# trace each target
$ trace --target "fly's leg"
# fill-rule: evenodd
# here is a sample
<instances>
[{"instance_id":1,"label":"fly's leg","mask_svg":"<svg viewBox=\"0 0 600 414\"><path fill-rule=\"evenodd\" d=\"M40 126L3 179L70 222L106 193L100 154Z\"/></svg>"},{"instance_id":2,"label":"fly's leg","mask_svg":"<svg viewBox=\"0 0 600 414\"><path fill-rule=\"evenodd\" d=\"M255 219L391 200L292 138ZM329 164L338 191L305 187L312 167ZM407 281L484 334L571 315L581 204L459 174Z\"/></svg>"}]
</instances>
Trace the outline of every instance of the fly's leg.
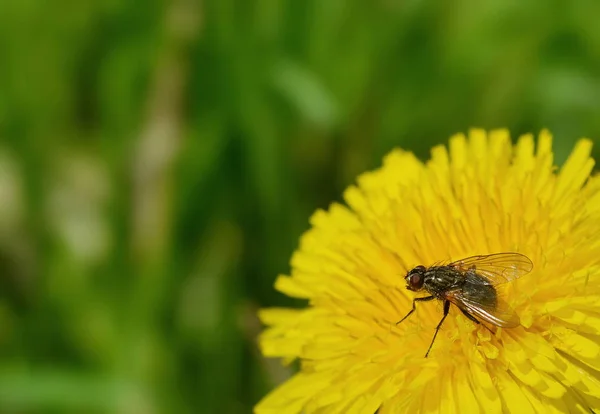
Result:
<instances>
[{"instance_id":1,"label":"fly's leg","mask_svg":"<svg viewBox=\"0 0 600 414\"><path fill-rule=\"evenodd\" d=\"M487 325L483 324L473 316L464 310L460 308L459 308L461 311L465 316L476 324L484 326L488 331L494 335L495 334Z\"/></svg>"},{"instance_id":2,"label":"fly's leg","mask_svg":"<svg viewBox=\"0 0 600 414\"><path fill-rule=\"evenodd\" d=\"M437 334L449 312L450 305L450 301L446 300L444 303L444 307L443 316L441 320L438 324L435 330L435 332L433 338L425 356L425 358L427 358L430 351L436 338Z\"/></svg>"},{"instance_id":3,"label":"fly's leg","mask_svg":"<svg viewBox=\"0 0 600 414\"><path fill-rule=\"evenodd\" d=\"M408 312L409 313L405 316L399 321L395 324L397 325L399 324L411 315L416 309L416 305L415 305L417 301L421 302L422 301L430 301L436 298L433 296L427 296L429 297L415 298L412 303L412 309Z\"/></svg>"},{"instance_id":4,"label":"fly's leg","mask_svg":"<svg viewBox=\"0 0 600 414\"><path fill-rule=\"evenodd\" d=\"M480 321L478 320L473 316L461 308L459 308L462 313L469 319L475 323L478 324L480 324Z\"/></svg>"}]
</instances>

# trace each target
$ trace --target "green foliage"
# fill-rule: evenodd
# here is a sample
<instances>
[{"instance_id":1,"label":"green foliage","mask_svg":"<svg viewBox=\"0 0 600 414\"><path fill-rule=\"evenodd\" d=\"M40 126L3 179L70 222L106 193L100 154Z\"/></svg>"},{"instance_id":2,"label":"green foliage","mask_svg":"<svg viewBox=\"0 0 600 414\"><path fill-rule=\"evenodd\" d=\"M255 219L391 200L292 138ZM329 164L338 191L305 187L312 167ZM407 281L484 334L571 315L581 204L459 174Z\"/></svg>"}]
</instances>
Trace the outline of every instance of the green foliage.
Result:
<instances>
[{"instance_id":1,"label":"green foliage","mask_svg":"<svg viewBox=\"0 0 600 414\"><path fill-rule=\"evenodd\" d=\"M0 407L1 412L243 413L290 371L260 357L254 340L261 327L255 316L257 307L294 304L271 288L275 275L289 271L288 261L312 212L335 201L360 172L376 167L389 149L400 145L425 158L430 147L469 127L508 127L516 134L548 128L556 135L557 162L562 162L578 136L600 137L600 30L596 24L600 3L590 1L570 2L460 1L450 4L417 1L221 0L198 2L152 0L141 3L112 0L76 3L58 0L52 2L0 1Z\"/></svg>"}]
</instances>

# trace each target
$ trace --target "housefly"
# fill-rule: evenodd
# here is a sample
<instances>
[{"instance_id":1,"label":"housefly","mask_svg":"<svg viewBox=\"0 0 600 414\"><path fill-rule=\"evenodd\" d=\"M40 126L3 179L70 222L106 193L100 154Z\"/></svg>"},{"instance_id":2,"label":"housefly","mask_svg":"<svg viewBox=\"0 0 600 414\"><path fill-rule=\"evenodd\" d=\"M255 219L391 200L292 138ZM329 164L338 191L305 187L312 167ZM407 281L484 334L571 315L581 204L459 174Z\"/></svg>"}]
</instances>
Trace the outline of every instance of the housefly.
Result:
<instances>
[{"instance_id":1,"label":"housefly","mask_svg":"<svg viewBox=\"0 0 600 414\"><path fill-rule=\"evenodd\" d=\"M530 272L533 267L532 261L522 254L509 252L486 255L473 256L444 265L439 265L428 267L420 265L409 271L405 277L407 289L416 292L425 290L430 296L415 298L412 303L412 309L396 325L408 318L415 310L416 302L423 302L437 299L443 302L444 306L442 318L435 329L434 335L425 357L429 355L437 334L449 312L450 304L454 304L467 318L477 324L486 322L498 327L507 328L517 327L520 323L519 318L512 308L498 296L496 286L510 282Z\"/></svg>"}]
</instances>

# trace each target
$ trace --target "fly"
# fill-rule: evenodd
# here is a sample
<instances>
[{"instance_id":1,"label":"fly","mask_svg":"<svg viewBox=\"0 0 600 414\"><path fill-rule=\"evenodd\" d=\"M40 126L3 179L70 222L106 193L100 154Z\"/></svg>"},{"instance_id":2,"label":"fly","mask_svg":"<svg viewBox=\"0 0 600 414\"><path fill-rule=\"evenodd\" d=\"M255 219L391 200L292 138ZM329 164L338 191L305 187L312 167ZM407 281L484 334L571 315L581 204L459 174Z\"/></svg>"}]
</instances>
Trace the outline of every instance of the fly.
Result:
<instances>
[{"instance_id":1,"label":"fly","mask_svg":"<svg viewBox=\"0 0 600 414\"><path fill-rule=\"evenodd\" d=\"M519 253L498 253L487 255L473 256L444 265L427 267L420 265L409 271L405 277L407 284L406 289L417 292L425 289L429 296L415 298L412 303L412 309L396 325L408 318L415 310L416 302L423 302L437 299L443 302L444 306L442 318L435 329L433 338L425 355L426 359L430 352L438 332L449 312L450 304L454 304L466 317L478 325L483 321L498 327L509 328L519 326L520 322L519 317L507 303L498 297L496 286L510 282L530 272L533 267L532 261L527 257Z\"/></svg>"}]
</instances>

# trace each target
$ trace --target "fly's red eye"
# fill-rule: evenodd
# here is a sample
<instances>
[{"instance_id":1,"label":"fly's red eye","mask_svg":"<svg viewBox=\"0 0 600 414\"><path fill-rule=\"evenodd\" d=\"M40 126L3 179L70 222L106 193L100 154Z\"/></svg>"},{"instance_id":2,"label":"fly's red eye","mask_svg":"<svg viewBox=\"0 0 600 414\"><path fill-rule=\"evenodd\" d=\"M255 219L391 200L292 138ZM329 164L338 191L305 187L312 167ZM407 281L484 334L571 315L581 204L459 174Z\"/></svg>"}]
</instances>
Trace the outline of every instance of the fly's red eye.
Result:
<instances>
[{"instance_id":1,"label":"fly's red eye","mask_svg":"<svg viewBox=\"0 0 600 414\"><path fill-rule=\"evenodd\" d=\"M414 291L419 291L423 287L426 268L423 266L418 266L409 271L405 278L407 285L407 289Z\"/></svg>"},{"instance_id":2,"label":"fly's red eye","mask_svg":"<svg viewBox=\"0 0 600 414\"><path fill-rule=\"evenodd\" d=\"M409 284L410 282L411 287L419 289L422 285L422 279L421 275L417 274L412 274L409 279Z\"/></svg>"}]
</instances>

